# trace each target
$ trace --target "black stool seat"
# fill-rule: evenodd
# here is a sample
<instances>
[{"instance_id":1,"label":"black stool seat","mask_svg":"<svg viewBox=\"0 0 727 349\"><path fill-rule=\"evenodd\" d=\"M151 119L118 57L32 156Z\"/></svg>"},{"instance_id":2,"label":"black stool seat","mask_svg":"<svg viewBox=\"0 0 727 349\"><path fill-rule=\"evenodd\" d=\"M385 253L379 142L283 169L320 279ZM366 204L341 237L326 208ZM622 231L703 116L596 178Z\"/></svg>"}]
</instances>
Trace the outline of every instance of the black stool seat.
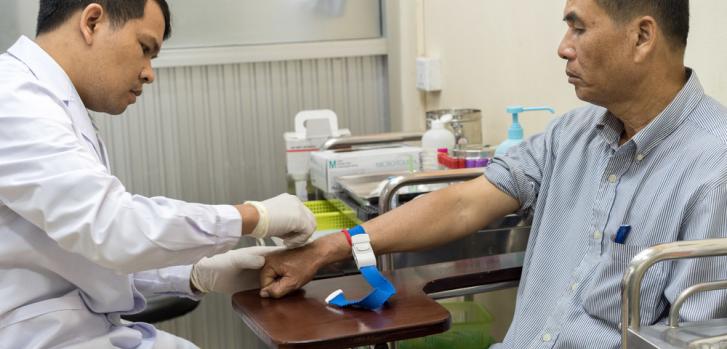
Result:
<instances>
[{"instance_id":1,"label":"black stool seat","mask_svg":"<svg viewBox=\"0 0 727 349\"><path fill-rule=\"evenodd\" d=\"M122 316L123 319L134 322L141 322L154 323L168 320L185 315L195 309L199 304L199 302L188 298L171 296L155 296L147 298L147 307L140 313Z\"/></svg>"}]
</instances>

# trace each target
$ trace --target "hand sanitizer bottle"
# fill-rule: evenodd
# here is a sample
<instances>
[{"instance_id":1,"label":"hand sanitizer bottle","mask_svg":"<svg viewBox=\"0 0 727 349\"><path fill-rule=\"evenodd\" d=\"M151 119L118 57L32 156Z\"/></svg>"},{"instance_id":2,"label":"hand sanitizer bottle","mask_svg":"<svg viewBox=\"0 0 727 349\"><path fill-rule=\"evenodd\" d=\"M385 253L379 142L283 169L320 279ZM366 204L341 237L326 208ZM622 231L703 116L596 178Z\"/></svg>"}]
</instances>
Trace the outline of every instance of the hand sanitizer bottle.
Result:
<instances>
[{"instance_id":1,"label":"hand sanitizer bottle","mask_svg":"<svg viewBox=\"0 0 727 349\"><path fill-rule=\"evenodd\" d=\"M451 114L444 114L441 118L431 121L431 128L425 132L422 138L422 169L425 171L443 169L439 166L438 159L438 149L446 148L450 150L454 148L455 142L455 137L445 126L445 124L451 121L453 117Z\"/></svg>"},{"instance_id":2,"label":"hand sanitizer bottle","mask_svg":"<svg viewBox=\"0 0 727 349\"><path fill-rule=\"evenodd\" d=\"M518 117L520 113L531 111L537 111L544 110L552 112L550 113L555 113L554 109L548 106L538 107L509 106L506 110L508 113L512 114L512 124L508 131L508 138L496 147L495 156L504 156L509 148L518 144L523 141L523 130L519 122Z\"/></svg>"}]
</instances>

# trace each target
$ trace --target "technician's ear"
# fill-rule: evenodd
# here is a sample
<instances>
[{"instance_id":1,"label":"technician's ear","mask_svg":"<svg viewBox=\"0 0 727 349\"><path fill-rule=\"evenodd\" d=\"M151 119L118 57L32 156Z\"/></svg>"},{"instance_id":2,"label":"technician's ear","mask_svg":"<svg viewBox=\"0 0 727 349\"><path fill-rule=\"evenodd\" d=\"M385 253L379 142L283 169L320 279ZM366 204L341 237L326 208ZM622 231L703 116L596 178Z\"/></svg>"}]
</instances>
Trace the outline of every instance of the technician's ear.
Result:
<instances>
[{"instance_id":1,"label":"technician's ear","mask_svg":"<svg viewBox=\"0 0 727 349\"><path fill-rule=\"evenodd\" d=\"M104 8L100 5L96 3L92 3L85 7L81 14L80 23L80 30L86 44L91 45L93 42L94 35L97 31L100 23L101 23L105 16L105 12Z\"/></svg>"},{"instance_id":2,"label":"technician's ear","mask_svg":"<svg viewBox=\"0 0 727 349\"><path fill-rule=\"evenodd\" d=\"M659 29L657 24L653 17L649 16L645 16L636 19L634 36L635 34L635 58L636 62L642 62L653 52L656 46L656 42L659 37Z\"/></svg>"}]
</instances>

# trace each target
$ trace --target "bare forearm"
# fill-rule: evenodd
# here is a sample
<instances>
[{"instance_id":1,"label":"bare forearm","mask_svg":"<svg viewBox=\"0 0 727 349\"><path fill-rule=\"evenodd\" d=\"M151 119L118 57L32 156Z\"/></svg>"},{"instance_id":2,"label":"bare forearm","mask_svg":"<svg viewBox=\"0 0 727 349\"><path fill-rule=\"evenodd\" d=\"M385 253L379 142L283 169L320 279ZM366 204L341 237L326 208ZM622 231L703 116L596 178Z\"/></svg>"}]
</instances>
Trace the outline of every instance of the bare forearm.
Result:
<instances>
[{"instance_id":1,"label":"bare forearm","mask_svg":"<svg viewBox=\"0 0 727 349\"><path fill-rule=\"evenodd\" d=\"M423 249L457 239L473 232L498 218L515 211L519 206L518 202L495 187L482 177L477 179L447 188L421 197L395 210L363 224L370 237L373 249L376 254ZM312 279L318 269L325 265L351 257L351 248L343 234L334 234L315 240L312 244L266 257L266 265L261 273L261 296L279 298L292 291L299 288Z\"/></svg>"},{"instance_id":2,"label":"bare forearm","mask_svg":"<svg viewBox=\"0 0 727 349\"><path fill-rule=\"evenodd\" d=\"M364 224L364 227L371 237L373 247L377 254L425 249L437 246L463 237L474 232L499 218L516 210L519 206L518 202L498 189L483 177L449 187L423 196L406 204L401 207Z\"/></svg>"},{"instance_id":3,"label":"bare forearm","mask_svg":"<svg viewBox=\"0 0 727 349\"><path fill-rule=\"evenodd\" d=\"M316 261L316 270L326 265L343 260L351 258L351 247L348 243L343 233L329 235L316 240L311 244L311 248L313 248L317 251L313 254L318 257Z\"/></svg>"},{"instance_id":4,"label":"bare forearm","mask_svg":"<svg viewBox=\"0 0 727 349\"><path fill-rule=\"evenodd\" d=\"M253 231L257 224L259 219L259 215L257 209L251 205L247 204L242 204L233 206L237 209L241 216L243 224L242 225L242 235L249 235Z\"/></svg>"},{"instance_id":5,"label":"bare forearm","mask_svg":"<svg viewBox=\"0 0 727 349\"><path fill-rule=\"evenodd\" d=\"M434 247L463 237L474 232L499 218L516 210L520 206L516 200L499 190L483 177L425 195L373 220L364 223L363 227L370 236L373 249L378 254L418 250ZM350 248L342 234L335 234L318 242L320 255L326 264L350 257Z\"/></svg>"}]
</instances>

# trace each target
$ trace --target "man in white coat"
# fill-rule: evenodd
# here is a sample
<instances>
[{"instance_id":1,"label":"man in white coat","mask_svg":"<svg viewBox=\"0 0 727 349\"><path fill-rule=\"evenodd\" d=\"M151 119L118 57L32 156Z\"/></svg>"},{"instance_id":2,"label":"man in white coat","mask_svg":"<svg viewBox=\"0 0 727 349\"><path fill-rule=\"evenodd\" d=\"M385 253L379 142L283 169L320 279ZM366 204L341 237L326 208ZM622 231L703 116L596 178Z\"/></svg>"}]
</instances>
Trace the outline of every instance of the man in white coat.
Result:
<instances>
[{"instance_id":1,"label":"man in white coat","mask_svg":"<svg viewBox=\"0 0 727 349\"><path fill-rule=\"evenodd\" d=\"M253 248L233 250L243 234L257 238L280 236L288 247L302 245L316 228L313 215L295 197L284 194L268 200L237 205L201 205L160 197L148 198L128 193L120 181L109 172L106 152L86 109L119 115L142 94L142 87L155 79L150 63L170 33L168 6L164 0L105 0L87 1L41 0L36 41L21 37L0 59L0 237L0 348L197 348L193 344L143 323L129 323L119 318L121 314L139 312L145 307L145 294L166 294L197 298L208 292L233 293L246 286L240 283L240 271L260 268L264 263L263 250Z\"/></svg>"}]
</instances>

